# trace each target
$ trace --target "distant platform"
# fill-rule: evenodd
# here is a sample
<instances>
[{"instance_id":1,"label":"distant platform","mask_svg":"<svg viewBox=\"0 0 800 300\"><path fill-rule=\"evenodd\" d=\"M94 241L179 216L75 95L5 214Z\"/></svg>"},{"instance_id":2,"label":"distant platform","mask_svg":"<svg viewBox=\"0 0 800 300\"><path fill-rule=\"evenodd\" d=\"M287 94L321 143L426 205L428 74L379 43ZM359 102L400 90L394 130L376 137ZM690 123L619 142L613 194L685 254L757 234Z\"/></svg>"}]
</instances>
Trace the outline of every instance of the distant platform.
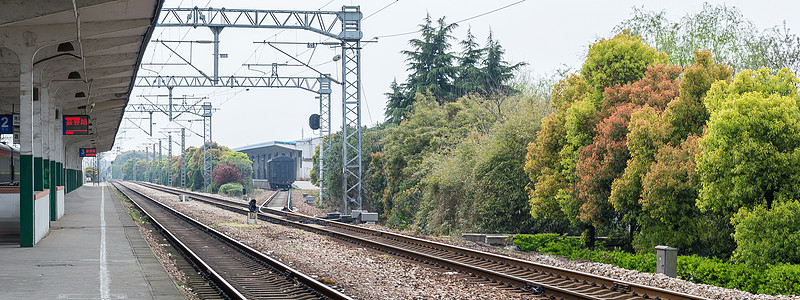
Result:
<instances>
[{"instance_id":1,"label":"distant platform","mask_svg":"<svg viewBox=\"0 0 800 300\"><path fill-rule=\"evenodd\" d=\"M21 248L18 243L0 244L0 298L7 299L186 299L158 261L140 233L138 228L110 188L104 185L98 186L85 185L65 196L65 215L58 221L51 221L49 234L32 248Z\"/></svg>"}]
</instances>

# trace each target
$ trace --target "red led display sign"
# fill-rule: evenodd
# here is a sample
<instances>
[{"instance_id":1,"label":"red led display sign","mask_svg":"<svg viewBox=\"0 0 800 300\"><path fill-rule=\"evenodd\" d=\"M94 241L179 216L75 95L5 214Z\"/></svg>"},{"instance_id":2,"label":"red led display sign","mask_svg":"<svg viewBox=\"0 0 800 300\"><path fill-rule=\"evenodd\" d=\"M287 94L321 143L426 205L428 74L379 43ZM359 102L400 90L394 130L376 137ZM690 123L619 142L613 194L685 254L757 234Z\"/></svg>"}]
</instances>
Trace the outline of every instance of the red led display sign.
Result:
<instances>
[{"instance_id":1,"label":"red led display sign","mask_svg":"<svg viewBox=\"0 0 800 300\"><path fill-rule=\"evenodd\" d=\"M89 116L85 115L63 115L63 135L89 135Z\"/></svg>"},{"instance_id":2,"label":"red led display sign","mask_svg":"<svg viewBox=\"0 0 800 300\"><path fill-rule=\"evenodd\" d=\"M82 157L96 157L96 148L80 148L79 151L79 156Z\"/></svg>"}]
</instances>

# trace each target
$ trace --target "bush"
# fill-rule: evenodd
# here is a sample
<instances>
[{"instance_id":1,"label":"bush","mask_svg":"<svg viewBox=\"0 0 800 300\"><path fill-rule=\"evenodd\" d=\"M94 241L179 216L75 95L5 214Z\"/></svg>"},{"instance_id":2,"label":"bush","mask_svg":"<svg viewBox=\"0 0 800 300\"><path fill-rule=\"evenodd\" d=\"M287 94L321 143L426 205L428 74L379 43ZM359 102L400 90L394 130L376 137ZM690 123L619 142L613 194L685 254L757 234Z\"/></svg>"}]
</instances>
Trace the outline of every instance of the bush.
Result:
<instances>
[{"instance_id":1,"label":"bush","mask_svg":"<svg viewBox=\"0 0 800 300\"><path fill-rule=\"evenodd\" d=\"M763 267L740 263L736 263L716 258L709 258L693 255L691 256L678 256L678 278L693 282L741 290L753 293L790 295L800 293L800 265L770 265ZM515 235L514 244L522 251L534 251L576 259L604 263L631 270L650 273L654 273L656 266L656 256L654 252L634 254L622 251L618 248L611 250L604 250L600 248L594 251L582 248L580 240L572 238L564 238L556 234L547 234L525 235Z\"/></svg>"},{"instance_id":2,"label":"bush","mask_svg":"<svg viewBox=\"0 0 800 300\"><path fill-rule=\"evenodd\" d=\"M765 266L769 264L789 263L794 264L800 263L800 202L794 200L777 204L771 209L760 206L750 209L743 208L731 219L735 227L734 237L737 245L733 258L737 261L752 265Z\"/></svg>"},{"instance_id":3,"label":"bush","mask_svg":"<svg viewBox=\"0 0 800 300\"><path fill-rule=\"evenodd\" d=\"M532 235L528 234L517 234L513 240L513 244L521 250L526 252L535 251L541 247L545 246L548 243L557 239L558 239L559 235L554 233L549 234L536 234Z\"/></svg>"},{"instance_id":4,"label":"bush","mask_svg":"<svg viewBox=\"0 0 800 300\"><path fill-rule=\"evenodd\" d=\"M763 275L763 281L758 289L759 293L770 294L783 294L787 295L800 293L800 265L779 265L770 268L765 271Z\"/></svg>"},{"instance_id":5,"label":"bush","mask_svg":"<svg viewBox=\"0 0 800 300\"><path fill-rule=\"evenodd\" d=\"M233 196L242 196L242 192L243 186L239 183L226 183L219 188L219 192L226 195Z\"/></svg>"}]
</instances>

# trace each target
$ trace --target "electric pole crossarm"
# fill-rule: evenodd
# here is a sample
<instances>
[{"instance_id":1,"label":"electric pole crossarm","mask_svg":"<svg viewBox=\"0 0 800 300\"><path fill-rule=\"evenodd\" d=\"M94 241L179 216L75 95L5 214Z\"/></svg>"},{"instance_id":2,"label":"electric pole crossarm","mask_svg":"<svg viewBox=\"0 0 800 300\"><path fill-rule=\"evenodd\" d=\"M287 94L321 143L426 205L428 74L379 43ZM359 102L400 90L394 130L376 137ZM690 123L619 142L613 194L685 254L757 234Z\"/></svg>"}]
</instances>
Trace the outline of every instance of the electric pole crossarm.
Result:
<instances>
[{"instance_id":1,"label":"electric pole crossarm","mask_svg":"<svg viewBox=\"0 0 800 300\"><path fill-rule=\"evenodd\" d=\"M167 114L167 111L169 111L169 105L165 104L128 104L125 109L125 112L161 112ZM203 116L204 112L204 108L203 105L193 105L176 104L172 105L172 112L185 112L193 114L199 116Z\"/></svg>"},{"instance_id":2,"label":"electric pole crossarm","mask_svg":"<svg viewBox=\"0 0 800 300\"><path fill-rule=\"evenodd\" d=\"M220 27L294 29L300 29L307 30L337 39L341 38L341 23L344 16L341 12L325 11L295 11L240 9L232 9L196 8L162 8L161 16L157 26L166 27Z\"/></svg>"},{"instance_id":3,"label":"electric pole crossarm","mask_svg":"<svg viewBox=\"0 0 800 300\"><path fill-rule=\"evenodd\" d=\"M258 87L281 88L300 88L311 92L318 93L320 89L320 77L261 77L239 76L220 77L217 84L205 77L201 76L170 76L166 77L158 76L139 76L136 80L136 86L141 87L209 87L254 88Z\"/></svg>"}]
</instances>

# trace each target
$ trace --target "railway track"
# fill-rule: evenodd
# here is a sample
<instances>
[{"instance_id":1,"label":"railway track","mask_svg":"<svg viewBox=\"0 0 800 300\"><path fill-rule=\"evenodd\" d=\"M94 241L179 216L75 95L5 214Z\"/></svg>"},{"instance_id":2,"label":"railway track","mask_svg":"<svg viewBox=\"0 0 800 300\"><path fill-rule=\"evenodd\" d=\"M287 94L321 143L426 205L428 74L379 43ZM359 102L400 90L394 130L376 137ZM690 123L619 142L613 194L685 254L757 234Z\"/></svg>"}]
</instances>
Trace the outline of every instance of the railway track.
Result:
<instances>
[{"instance_id":1,"label":"railway track","mask_svg":"<svg viewBox=\"0 0 800 300\"><path fill-rule=\"evenodd\" d=\"M291 211L291 192L287 190L288 191L284 191L280 190L275 192L259 207L262 209L267 209L265 208L280 210L286 209Z\"/></svg>"},{"instance_id":2,"label":"railway track","mask_svg":"<svg viewBox=\"0 0 800 300\"><path fill-rule=\"evenodd\" d=\"M182 254L186 256L196 270L201 273L219 293L222 298L233 299L352 299L342 293L303 274L217 231L138 192L119 182L114 182L113 185L124 194L151 219L154 226L159 229Z\"/></svg>"},{"instance_id":3,"label":"railway track","mask_svg":"<svg viewBox=\"0 0 800 300\"><path fill-rule=\"evenodd\" d=\"M696 296L623 281L596 275L545 265L510 257L426 240L390 232L369 229L361 227L269 208L262 208L258 218L271 222L295 227L315 232L422 263L448 270L453 270L499 287L537 294L552 299L705 299ZM196 200L203 201L234 212L246 213L246 204L192 192L183 191L142 182L144 186L172 194L185 194Z\"/></svg>"}]
</instances>

